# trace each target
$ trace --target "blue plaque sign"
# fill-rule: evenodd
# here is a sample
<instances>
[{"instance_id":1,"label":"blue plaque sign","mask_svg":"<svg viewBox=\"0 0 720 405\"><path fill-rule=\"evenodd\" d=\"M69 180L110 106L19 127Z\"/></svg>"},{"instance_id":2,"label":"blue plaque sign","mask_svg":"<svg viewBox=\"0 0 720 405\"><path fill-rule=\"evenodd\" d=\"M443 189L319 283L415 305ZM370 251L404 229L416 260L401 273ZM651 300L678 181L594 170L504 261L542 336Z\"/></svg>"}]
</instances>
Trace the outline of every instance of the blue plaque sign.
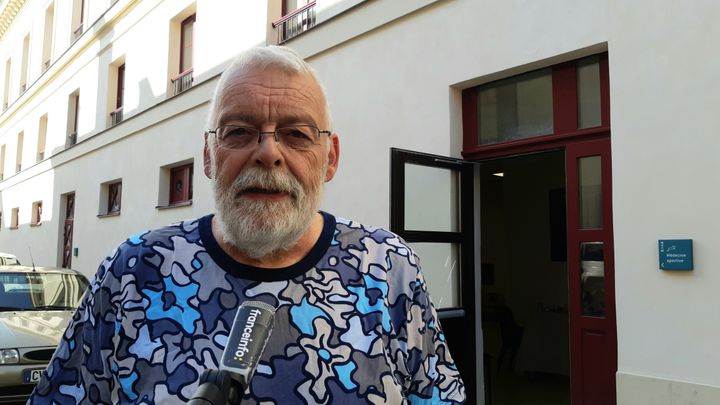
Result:
<instances>
[{"instance_id":1,"label":"blue plaque sign","mask_svg":"<svg viewBox=\"0 0 720 405\"><path fill-rule=\"evenodd\" d=\"M660 270L693 270L693 260L692 239L677 239L673 240L658 240L659 256Z\"/></svg>"}]
</instances>

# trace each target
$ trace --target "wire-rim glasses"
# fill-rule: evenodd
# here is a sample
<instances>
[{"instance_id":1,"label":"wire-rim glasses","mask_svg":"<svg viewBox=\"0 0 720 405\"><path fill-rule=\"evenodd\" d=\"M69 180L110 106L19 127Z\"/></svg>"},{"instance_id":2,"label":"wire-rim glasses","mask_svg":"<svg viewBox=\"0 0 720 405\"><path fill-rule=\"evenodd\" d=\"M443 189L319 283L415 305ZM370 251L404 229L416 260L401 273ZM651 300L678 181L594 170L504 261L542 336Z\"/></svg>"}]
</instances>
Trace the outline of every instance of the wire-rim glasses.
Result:
<instances>
[{"instance_id":1,"label":"wire-rim glasses","mask_svg":"<svg viewBox=\"0 0 720 405\"><path fill-rule=\"evenodd\" d=\"M255 128L241 125L222 125L213 130L208 130L208 132L216 135L219 146L227 149L238 150L249 150L253 149L262 142L263 135L272 135L277 143L291 150L307 150L312 148L317 145L321 134L331 135L331 131L327 130L321 130L314 126L310 125L295 125L286 127L276 128L275 131L261 131Z\"/></svg>"}]
</instances>

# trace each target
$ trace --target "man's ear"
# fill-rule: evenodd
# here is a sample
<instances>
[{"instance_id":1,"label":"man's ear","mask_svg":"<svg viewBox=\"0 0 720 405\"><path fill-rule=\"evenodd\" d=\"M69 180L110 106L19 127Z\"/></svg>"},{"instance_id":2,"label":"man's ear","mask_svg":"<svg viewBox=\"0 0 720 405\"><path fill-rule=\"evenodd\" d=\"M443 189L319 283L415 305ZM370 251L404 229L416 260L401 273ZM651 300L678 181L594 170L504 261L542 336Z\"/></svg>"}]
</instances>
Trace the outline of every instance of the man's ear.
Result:
<instances>
[{"instance_id":1,"label":"man's ear","mask_svg":"<svg viewBox=\"0 0 720 405\"><path fill-rule=\"evenodd\" d=\"M211 172L212 174L211 167L210 152L208 142L208 133L207 130L204 134L204 140L203 157L204 173L207 178L212 179Z\"/></svg>"},{"instance_id":2,"label":"man's ear","mask_svg":"<svg viewBox=\"0 0 720 405\"><path fill-rule=\"evenodd\" d=\"M340 152L339 145L339 136L334 133L329 136L328 144L327 167L325 175L325 182L329 182L334 176L337 170L339 162L339 156Z\"/></svg>"}]
</instances>

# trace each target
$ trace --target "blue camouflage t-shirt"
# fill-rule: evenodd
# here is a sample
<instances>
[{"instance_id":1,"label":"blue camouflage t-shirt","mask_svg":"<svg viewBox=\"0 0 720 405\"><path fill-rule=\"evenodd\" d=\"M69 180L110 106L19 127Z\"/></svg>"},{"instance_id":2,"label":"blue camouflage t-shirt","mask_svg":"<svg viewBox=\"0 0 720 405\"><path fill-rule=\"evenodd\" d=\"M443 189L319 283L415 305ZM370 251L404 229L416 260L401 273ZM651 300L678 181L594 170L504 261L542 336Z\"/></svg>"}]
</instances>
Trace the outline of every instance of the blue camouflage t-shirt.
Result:
<instances>
[{"instance_id":1,"label":"blue camouflage t-shirt","mask_svg":"<svg viewBox=\"0 0 720 405\"><path fill-rule=\"evenodd\" d=\"M248 390L244 393L243 404L430 404L461 403L466 398L463 383L451 357L414 253L399 237L383 229L367 227L323 212L324 228L318 241L302 261L282 269L260 269L236 262L221 249L211 232L212 215L134 235L118 247L102 264L31 399L30 404L61 403L112 403L175 404L184 402L193 396L203 369L217 369L239 304L247 300L262 301L277 308L273 330Z\"/></svg>"}]
</instances>

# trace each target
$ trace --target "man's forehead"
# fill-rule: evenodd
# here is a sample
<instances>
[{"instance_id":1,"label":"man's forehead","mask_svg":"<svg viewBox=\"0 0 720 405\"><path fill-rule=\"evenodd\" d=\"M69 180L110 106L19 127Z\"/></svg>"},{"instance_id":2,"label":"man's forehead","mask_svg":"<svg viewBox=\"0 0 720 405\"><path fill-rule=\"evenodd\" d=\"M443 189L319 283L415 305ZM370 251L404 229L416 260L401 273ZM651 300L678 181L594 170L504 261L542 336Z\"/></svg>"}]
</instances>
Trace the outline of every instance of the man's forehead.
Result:
<instances>
[{"instance_id":1,"label":"man's forehead","mask_svg":"<svg viewBox=\"0 0 720 405\"><path fill-rule=\"evenodd\" d=\"M261 87L280 90L287 89L292 89L310 92L318 92L322 95L321 88L312 75L308 73L298 72L298 73L283 71L276 68L263 69L255 68L247 70L236 70L229 75L224 86L225 91L237 88L255 89L257 87Z\"/></svg>"},{"instance_id":2,"label":"man's forehead","mask_svg":"<svg viewBox=\"0 0 720 405\"><path fill-rule=\"evenodd\" d=\"M286 72L275 69L252 69L247 71L235 71L229 76L218 97L218 110L220 123L226 123L232 121L241 121L249 123L261 123L268 119L267 111L263 111L265 106L272 110L270 113L279 113L278 108L282 108L282 121L312 123L316 125L323 125L326 119L325 114L326 103L322 89L313 76L308 73L298 73Z\"/></svg>"}]
</instances>

